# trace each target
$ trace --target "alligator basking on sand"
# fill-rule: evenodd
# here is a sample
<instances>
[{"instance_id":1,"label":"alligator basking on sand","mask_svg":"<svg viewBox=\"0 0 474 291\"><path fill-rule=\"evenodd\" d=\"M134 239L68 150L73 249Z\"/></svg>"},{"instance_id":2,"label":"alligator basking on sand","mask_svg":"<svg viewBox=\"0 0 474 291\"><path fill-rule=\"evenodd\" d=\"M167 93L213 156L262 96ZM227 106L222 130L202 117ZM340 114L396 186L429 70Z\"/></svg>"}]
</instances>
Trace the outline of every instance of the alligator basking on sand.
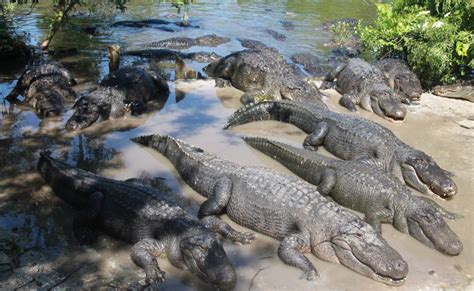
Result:
<instances>
[{"instance_id":1,"label":"alligator basking on sand","mask_svg":"<svg viewBox=\"0 0 474 291\"><path fill-rule=\"evenodd\" d=\"M278 161L297 175L309 182L318 186L318 191L323 195L328 195L341 205L363 213L367 222L378 231L381 232L381 223L391 223L398 230L404 233L408 233L416 239L426 245L449 255L459 255L463 248L463 244L442 217L457 218L454 214L447 212L429 198L416 196L409 189L393 176L370 165L359 161L350 161L338 160L323 156L315 152L262 138L247 137L243 138L248 144Z\"/></svg>"},{"instance_id":2,"label":"alligator basking on sand","mask_svg":"<svg viewBox=\"0 0 474 291\"><path fill-rule=\"evenodd\" d=\"M310 251L317 257L323 260L341 264L359 273L378 281L391 285L401 285L408 271L407 263L370 226L354 214L329 201L318 192L316 187L294 176L282 175L265 168L245 166L226 161L175 138L155 135L138 137L131 140L159 151L170 160L186 183L199 193L208 198L201 206L198 216L205 217L218 215L225 209L228 216L237 223L282 241L277 254L285 263L303 270L308 280L314 280L318 276L315 267L303 254Z\"/></svg>"},{"instance_id":3,"label":"alligator basking on sand","mask_svg":"<svg viewBox=\"0 0 474 291\"><path fill-rule=\"evenodd\" d=\"M416 74L412 71L409 68L402 60L396 59L389 59L383 59L375 63L375 66L381 70L385 75L390 88L392 88L399 97L401 101L407 104L411 104L413 100L414 101L418 101L422 93L422 89L420 81Z\"/></svg>"},{"instance_id":4,"label":"alligator basking on sand","mask_svg":"<svg viewBox=\"0 0 474 291\"><path fill-rule=\"evenodd\" d=\"M113 45L108 48L109 54L109 58L111 61L111 68L116 67L120 60L120 56L123 55L135 56L147 58L152 58L156 60L175 60L178 56L178 58L191 60L198 62L205 63L209 63L220 59L222 57L213 52L191 52L187 53L174 50L166 49L155 49L151 48L147 49L129 50L122 50L118 45Z\"/></svg>"},{"instance_id":5,"label":"alligator basking on sand","mask_svg":"<svg viewBox=\"0 0 474 291\"><path fill-rule=\"evenodd\" d=\"M438 85L433 88L433 94L444 97L452 98L461 99L467 100L474 103L474 80L470 80L472 81L467 81L454 84L446 85Z\"/></svg>"},{"instance_id":6,"label":"alligator basking on sand","mask_svg":"<svg viewBox=\"0 0 474 291\"><path fill-rule=\"evenodd\" d=\"M172 265L181 269L187 269L204 281L221 289L233 289L236 284L236 274L214 232L220 233L225 237L240 243L248 243L255 237L251 234L237 232L224 222L214 218L207 218L199 221L180 207L172 196L157 189L138 182L135 178L130 181L120 181L102 177L81 169L71 166L52 158L46 153L42 153L37 168L44 180L52 189L55 194L78 210L73 222L74 233L80 244L92 244L97 238L97 229L133 245L131 252L131 258L136 265L144 269L147 283L163 282L165 273L161 270L156 259L161 254L165 254Z\"/></svg>"},{"instance_id":7,"label":"alligator basking on sand","mask_svg":"<svg viewBox=\"0 0 474 291\"><path fill-rule=\"evenodd\" d=\"M118 118L123 116L129 112L133 115L138 115L142 113L146 110L145 103L154 99L158 100L167 99L169 92L168 84L153 70L147 66L127 66L112 72L102 80L99 87L94 91L78 100L74 106L75 112L67 122L65 127L69 130L77 130L91 126L93 123L111 118Z\"/></svg>"},{"instance_id":8,"label":"alligator basking on sand","mask_svg":"<svg viewBox=\"0 0 474 291\"><path fill-rule=\"evenodd\" d=\"M376 67L358 58L352 58L346 63L338 67L325 77L325 83L320 87L328 89L328 84L336 79L336 88L342 95L339 101L339 104L351 111L356 111L356 104L368 111L375 112L377 115L394 120L403 120L406 114L406 110L399 99L391 88L386 83L385 75Z\"/></svg>"},{"instance_id":9,"label":"alligator basking on sand","mask_svg":"<svg viewBox=\"0 0 474 291\"><path fill-rule=\"evenodd\" d=\"M254 121L265 120L276 120L291 123L309 134L303 143L306 148L315 150L322 145L327 151L344 160L358 160L375 161L374 166L379 167L393 174L408 185L423 193L427 194L432 192L444 198L450 198L456 194L457 188L449 173L439 167L433 159L425 153L404 143L388 129L375 122L355 116L341 114L307 103L284 100L280 101L266 101L261 103L247 105L237 111L230 117L225 129Z\"/></svg>"},{"instance_id":10,"label":"alligator basking on sand","mask_svg":"<svg viewBox=\"0 0 474 291\"><path fill-rule=\"evenodd\" d=\"M226 37L221 37L214 34L210 34L195 38L183 37L175 37L162 40L150 43L145 45L147 47L160 47L174 49L187 49L193 46L205 46L214 47L230 41L230 38Z\"/></svg>"},{"instance_id":11,"label":"alligator basking on sand","mask_svg":"<svg viewBox=\"0 0 474 291\"><path fill-rule=\"evenodd\" d=\"M288 64L282 56L274 49L261 49L259 50L245 50L233 53L221 59L210 64L203 69L208 75L219 80L215 82L224 84L229 83L236 88L245 92L240 101L245 104L256 101L270 99L274 100L287 99L311 101L319 104L325 106L321 99L321 94L315 85L309 83L304 80L304 75L294 66Z\"/></svg>"},{"instance_id":12,"label":"alligator basking on sand","mask_svg":"<svg viewBox=\"0 0 474 291\"><path fill-rule=\"evenodd\" d=\"M75 80L67 69L57 62L51 62L49 63L33 67L26 70L21 76L13 89L5 98L9 102L17 104L25 104L34 108L39 116L44 117L56 116L61 114L64 108L64 103L67 101L73 102L77 96L71 86L76 84ZM16 98L21 95L25 98L21 101Z\"/></svg>"}]
</instances>

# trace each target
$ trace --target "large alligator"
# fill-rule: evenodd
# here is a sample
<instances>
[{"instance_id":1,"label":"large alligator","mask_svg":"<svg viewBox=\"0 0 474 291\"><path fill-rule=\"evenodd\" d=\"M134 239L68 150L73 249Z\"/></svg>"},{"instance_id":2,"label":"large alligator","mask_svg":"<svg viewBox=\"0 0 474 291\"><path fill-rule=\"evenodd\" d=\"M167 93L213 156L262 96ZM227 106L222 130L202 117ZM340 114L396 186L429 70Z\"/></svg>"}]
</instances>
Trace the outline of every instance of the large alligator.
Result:
<instances>
[{"instance_id":1,"label":"large alligator","mask_svg":"<svg viewBox=\"0 0 474 291\"><path fill-rule=\"evenodd\" d=\"M351 111L356 111L356 105L359 105L366 110L377 113L377 115L395 120L403 120L406 114L406 110L399 99L391 88L386 83L385 75L376 67L358 58L350 58L348 62L338 67L325 77L326 82L321 86L327 89L327 82L333 82L336 78L336 88L342 95L339 101L339 104Z\"/></svg>"},{"instance_id":2,"label":"large alligator","mask_svg":"<svg viewBox=\"0 0 474 291\"><path fill-rule=\"evenodd\" d=\"M150 43L144 46L151 47L161 47L173 49L187 49L193 46L207 46L214 47L230 41L230 38L226 37L221 37L214 34L210 34L195 38L183 37L175 37L162 40Z\"/></svg>"},{"instance_id":3,"label":"large alligator","mask_svg":"<svg viewBox=\"0 0 474 291\"><path fill-rule=\"evenodd\" d=\"M151 58L158 60L175 60L177 57L183 59L187 59L203 63L209 63L220 59L222 57L213 52L191 52L187 53L174 50L166 49L155 49L151 48L147 49L129 50L123 50L117 45L113 45L108 48L110 64L110 68L115 69L119 64L121 55L138 56L138 57Z\"/></svg>"},{"instance_id":4,"label":"large alligator","mask_svg":"<svg viewBox=\"0 0 474 291\"><path fill-rule=\"evenodd\" d=\"M307 103L282 100L283 101L266 101L261 103L244 106L233 114L224 128L228 128L258 120L276 120L291 123L309 134L304 142L305 148L316 150L320 145L339 158L346 160L370 160L377 161L374 165L392 173L402 181L419 191L426 194L432 192L444 198L450 198L456 194L457 188L449 173L439 167L433 159L425 153L404 143L388 129L375 122L355 116L341 114Z\"/></svg>"},{"instance_id":5,"label":"large alligator","mask_svg":"<svg viewBox=\"0 0 474 291\"><path fill-rule=\"evenodd\" d=\"M338 160L323 156L315 152L306 150L263 138L246 137L244 139L248 144L275 159L296 174L307 181L318 186L318 191L323 195L328 195L341 205L363 213L367 222L378 231L381 232L381 223L391 223L398 230L404 233L408 233L416 239L429 247L434 248L448 255L459 255L464 246L456 234L449 227L442 217L457 218L454 214L446 212L437 204L428 198L414 195L409 189L393 176L370 165L359 161L350 161Z\"/></svg>"},{"instance_id":6,"label":"large alligator","mask_svg":"<svg viewBox=\"0 0 474 291\"><path fill-rule=\"evenodd\" d=\"M130 20L122 21L118 21L112 24L112 27L123 26L127 27L140 28L153 28L161 30L170 32L174 32L178 31L178 28L173 28L173 26L183 27L188 28L199 28L200 26L190 24L189 21L183 22L185 21L179 21L175 22L159 19L147 19L141 20L136 21Z\"/></svg>"},{"instance_id":7,"label":"large alligator","mask_svg":"<svg viewBox=\"0 0 474 291\"><path fill-rule=\"evenodd\" d=\"M385 75L390 88L392 88L399 97L401 101L407 104L411 104L414 100L415 101L419 100L422 93L422 89L420 81L416 74L412 71L409 68L402 60L396 59L386 58L388 59L383 59L375 63L375 66L381 70Z\"/></svg>"},{"instance_id":8,"label":"large alligator","mask_svg":"<svg viewBox=\"0 0 474 291\"><path fill-rule=\"evenodd\" d=\"M154 99L158 100L167 99L169 92L168 84L153 70L147 66L129 66L110 73L102 80L99 87L88 95L78 100L74 106L75 112L67 122L65 127L69 130L77 130L91 126L93 123L111 118L118 118L123 116L129 112L134 115L138 115L145 111L145 103Z\"/></svg>"},{"instance_id":9,"label":"large alligator","mask_svg":"<svg viewBox=\"0 0 474 291\"><path fill-rule=\"evenodd\" d=\"M341 264L359 273L389 285L401 285L408 271L407 265L397 252L366 223L354 214L329 201L318 192L316 187L294 176L279 174L266 168L238 165L220 158L172 137L155 135L137 137L132 140L160 152L170 160L186 183L199 193L208 198L200 207L199 217L212 217L219 214L225 209L229 217L237 223L282 241L277 254L285 263L303 270L308 280L316 280L317 272L314 266L303 254L311 251L314 255L323 260Z\"/></svg>"},{"instance_id":10,"label":"large alligator","mask_svg":"<svg viewBox=\"0 0 474 291\"><path fill-rule=\"evenodd\" d=\"M67 69L57 62L51 62L46 64L35 66L26 70L21 76L13 89L5 98L9 102L17 104L26 104L34 108L40 117L45 117L56 116L62 113L66 101L74 102L76 94L71 86L76 84L75 80ZM19 94L25 98L21 101L18 99Z\"/></svg>"},{"instance_id":11,"label":"large alligator","mask_svg":"<svg viewBox=\"0 0 474 291\"><path fill-rule=\"evenodd\" d=\"M84 170L74 167L52 158L46 153L41 153L37 168L44 180L52 189L55 194L78 210L73 222L74 233L80 244L91 244L97 239L97 229L133 245L131 252L131 258L136 265L144 269L148 284L163 281L165 273L161 270L156 259L161 254L165 254L172 265L181 269L186 268L204 281L221 289L233 289L236 284L236 274L214 232L220 233L225 237L241 243L248 243L255 237L251 234L237 232L224 222L217 219L209 218L199 221L180 207L173 197L155 188L139 183L134 179L129 182L105 178Z\"/></svg>"},{"instance_id":12,"label":"large alligator","mask_svg":"<svg viewBox=\"0 0 474 291\"><path fill-rule=\"evenodd\" d=\"M474 103L474 80L469 80L471 81L466 81L458 83L447 85L438 85L433 88L433 94L444 97L462 99L467 100Z\"/></svg>"},{"instance_id":13,"label":"large alligator","mask_svg":"<svg viewBox=\"0 0 474 291\"><path fill-rule=\"evenodd\" d=\"M302 100L316 102L321 106L325 106L321 99L321 94L315 85L309 83L304 80L304 75L292 65L288 64L282 56L274 49L261 49L257 50L245 50L233 53L223 58L208 65L204 70L209 76L219 79L227 80L234 87L245 92L241 99L242 103L246 104L256 100L275 99L273 100L287 99Z\"/></svg>"}]
</instances>

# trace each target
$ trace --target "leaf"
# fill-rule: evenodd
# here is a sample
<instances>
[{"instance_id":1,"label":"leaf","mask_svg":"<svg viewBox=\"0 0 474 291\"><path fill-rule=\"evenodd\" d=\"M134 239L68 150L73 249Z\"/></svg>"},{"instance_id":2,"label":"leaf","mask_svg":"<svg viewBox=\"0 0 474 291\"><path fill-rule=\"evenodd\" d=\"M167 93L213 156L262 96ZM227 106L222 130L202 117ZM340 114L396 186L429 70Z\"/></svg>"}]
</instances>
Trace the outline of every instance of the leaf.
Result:
<instances>
[{"instance_id":1,"label":"leaf","mask_svg":"<svg viewBox=\"0 0 474 291\"><path fill-rule=\"evenodd\" d=\"M470 45L468 43L456 42L456 52L459 56L463 57L467 57Z\"/></svg>"}]
</instances>

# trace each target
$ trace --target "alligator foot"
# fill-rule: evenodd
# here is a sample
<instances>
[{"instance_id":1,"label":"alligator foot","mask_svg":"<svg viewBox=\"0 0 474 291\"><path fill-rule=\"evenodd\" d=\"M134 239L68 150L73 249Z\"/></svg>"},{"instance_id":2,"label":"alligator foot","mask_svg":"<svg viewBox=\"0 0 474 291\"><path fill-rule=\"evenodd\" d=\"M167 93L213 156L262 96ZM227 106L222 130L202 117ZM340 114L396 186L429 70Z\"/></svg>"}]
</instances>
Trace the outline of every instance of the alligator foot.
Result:
<instances>
[{"instance_id":1,"label":"alligator foot","mask_svg":"<svg viewBox=\"0 0 474 291\"><path fill-rule=\"evenodd\" d=\"M147 284L150 284L164 282L165 278L165 272L160 269L156 263L155 265L151 265L147 267L145 267L146 281Z\"/></svg>"},{"instance_id":2,"label":"alligator foot","mask_svg":"<svg viewBox=\"0 0 474 291\"><path fill-rule=\"evenodd\" d=\"M231 87L231 82L228 80L220 78L216 78L215 81L216 87L221 88Z\"/></svg>"},{"instance_id":3,"label":"alligator foot","mask_svg":"<svg viewBox=\"0 0 474 291\"><path fill-rule=\"evenodd\" d=\"M207 216L200 221L208 228L212 230L235 243L244 244L250 244L256 237L255 233L247 232L240 232L234 229L228 224L220 219L214 216Z\"/></svg>"}]
</instances>

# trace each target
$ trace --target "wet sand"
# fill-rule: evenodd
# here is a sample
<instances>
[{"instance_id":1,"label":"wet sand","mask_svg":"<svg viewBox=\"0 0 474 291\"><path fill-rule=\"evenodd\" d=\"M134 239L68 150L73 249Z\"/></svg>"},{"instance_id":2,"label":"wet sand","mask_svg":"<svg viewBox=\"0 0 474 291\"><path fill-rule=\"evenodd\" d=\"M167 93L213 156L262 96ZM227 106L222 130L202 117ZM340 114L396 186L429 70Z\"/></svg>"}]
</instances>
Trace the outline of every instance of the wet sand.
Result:
<instances>
[{"instance_id":1,"label":"wet sand","mask_svg":"<svg viewBox=\"0 0 474 291\"><path fill-rule=\"evenodd\" d=\"M140 176L165 178L171 192L180 194L182 204L193 213L197 213L198 206L204 199L185 184L169 162L159 154L131 142L129 138L140 135L156 133L173 135L229 160L242 164L264 166L287 173L291 173L276 162L246 145L239 137L249 135L266 137L299 145L307 135L292 125L269 121L248 124L226 131L221 129L230 114L240 107L239 98L242 92L231 88L215 89L213 81L178 82L177 87L187 95L177 103L173 93L161 111L124 119L104 122L77 135L65 135L56 129L63 125L65 118L44 129L31 118L13 122L12 128L29 127L29 138L17 140L14 144L1 145L3 171L0 182L0 208L3 213L10 213L10 220L2 219L9 228L1 229L2 235L10 238L11 244L5 244L9 259L0 252L0 288L18 287L33 288L40 284L67 288L76 286L91 287L95 286L126 287L129 283L144 279L144 273L131 262L129 255L130 246L103 235L97 244L90 247L79 247L72 234L72 209L53 195L34 170L39 148L51 149L54 155L82 167L112 178L123 179ZM398 232L390 225L383 225L383 236L408 262L410 270L405 284L396 290L431 289L473 289L474 263L474 236L473 159L472 152L474 140L473 130L459 125L474 115L474 104L464 101L439 98L425 93L419 106L410 106L406 121L402 123L390 123L368 112L356 113L389 127L405 142L428 153L444 168L454 172L459 191L454 200L446 201L433 197L440 205L465 217L448 223L464 243L464 251L458 257L449 257L423 245L408 235ZM394 289L360 275L340 265L323 262L309 254L321 277L313 283L304 279L300 270L285 265L277 257L278 241L260 234L254 244L241 246L224 241L224 247L238 274L237 290L341 290ZM159 264L166 273L166 281L158 286L164 290L209 290L207 286L187 272L172 267L165 258L159 258ZM325 91L332 97L325 100L333 110L348 113L337 104L338 94L333 91ZM28 233L31 228L39 233L36 238L21 238L21 233ZM238 229L247 230L231 222L224 214L223 218ZM11 245L22 245L22 249L12 249ZM176 86L170 83L172 93Z\"/></svg>"}]
</instances>

